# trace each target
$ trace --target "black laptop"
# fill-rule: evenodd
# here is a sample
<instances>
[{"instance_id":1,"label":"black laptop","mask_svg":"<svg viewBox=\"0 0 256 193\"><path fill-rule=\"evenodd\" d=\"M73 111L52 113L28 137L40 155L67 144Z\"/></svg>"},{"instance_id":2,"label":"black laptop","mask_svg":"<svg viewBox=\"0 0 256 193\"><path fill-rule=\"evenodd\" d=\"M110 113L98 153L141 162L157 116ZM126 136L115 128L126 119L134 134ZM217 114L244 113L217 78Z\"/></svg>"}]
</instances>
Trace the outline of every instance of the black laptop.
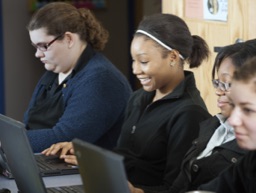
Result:
<instances>
[{"instance_id":1,"label":"black laptop","mask_svg":"<svg viewBox=\"0 0 256 193\"><path fill-rule=\"evenodd\" d=\"M8 163L8 168L11 172L15 180L18 189L20 193L37 193L60 192L69 192L84 193L82 185L62 187L48 188L46 189L42 179L42 174L40 170L36 161L36 157L33 153L31 147L27 138L26 131L22 123L8 117L0 114L0 145L3 151L4 156L2 159ZM53 164L56 161L49 161ZM62 174L60 170L59 175ZM58 175L55 172L54 175Z\"/></svg>"},{"instance_id":2,"label":"black laptop","mask_svg":"<svg viewBox=\"0 0 256 193\"><path fill-rule=\"evenodd\" d=\"M123 156L119 155L115 153L92 144L78 139L73 139L73 144L79 167L79 170L83 181L84 189L86 193L130 193L123 163Z\"/></svg>"},{"instance_id":3,"label":"black laptop","mask_svg":"<svg viewBox=\"0 0 256 193\"><path fill-rule=\"evenodd\" d=\"M28 146L30 146L27 141L28 141L25 129L24 124L11 118L4 115L0 114L0 141L2 141L2 148L0 145L0 170L3 175L9 178L13 178L13 175L10 169L9 164L13 160L6 160L6 154L5 156L6 150L4 149L10 148L14 151L14 155L20 155L19 161L21 165L23 161L26 165L26 157L25 152L29 153L31 152L27 152ZM35 159L37 162L40 172L41 176L54 176L58 175L77 174L79 173L78 168L75 166L65 163L64 160L58 158L58 156L46 156L42 154L34 154Z\"/></svg>"},{"instance_id":4,"label":"black laptop","mask_svg":"<svg viewBox=\"0 0 256 193\"><path fill-rule=\"evenodd\" d=\"M26 132L22 123L16 121L0 114L0 145L5 153L5 158L16 182L19 193L55 193L53 192L68 193L72 192L79 193L101 193L105 192L112 193L130 193L123 164L123 157L110 151L77 139L73 140L75 151L79 165L79 170L84 185L67 186L63 187L46 188L45 186L34 155L26 135Z\"/></svg>"}]
</instances>

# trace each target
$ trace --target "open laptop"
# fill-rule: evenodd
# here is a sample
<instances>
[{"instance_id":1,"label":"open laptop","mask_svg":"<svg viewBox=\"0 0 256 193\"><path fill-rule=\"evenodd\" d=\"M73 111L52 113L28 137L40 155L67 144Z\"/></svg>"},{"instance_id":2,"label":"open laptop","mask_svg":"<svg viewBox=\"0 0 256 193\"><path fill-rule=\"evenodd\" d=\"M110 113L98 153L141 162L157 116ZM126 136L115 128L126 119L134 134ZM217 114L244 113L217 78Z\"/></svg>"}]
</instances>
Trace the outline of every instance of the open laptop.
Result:
<instances>
[{"instance_id":1,"label":"open laptop","mask_svg":"<svg viewBox=\"0 0 256 193\"><path fill-rule=\"evenodd\" d=\"M11 118L4 115L0 114L0 140L3 143L2 148L0 146L0 170L3 175L9 178L13 178L13 174L8 165L11 160L6 161L5 155L6 151L5 148L8 148L15 152L12 154L19 157L19 163L26 163L28 154L31 154L31 152L27 151L29 145L27 142L28 140L26 135L25 130L24 124ZM62 160L57 157L59 156L47 156L40 154L34 154L36 160L39 168L41 176L51 176L71 174L78 174L79 172L77 167L66 163Z\"/></svg>"},{"instance_id":2,"label":"open laptop","mask_svg":"<svg viewBox=\"0 0 256 193\"><path fill-rule=\"evenodd\" d=\"M79 139L75 139L72 141L79 166L79 171L81 175L84 186L85 193L101 193L105 192L110 193L130 193L123 163L123 156L122 156L110 151L86 142Z\"/></svg>"},{"instance_id":3,"label":"open laptop","mask_svg":"<svg viewBox=\"0 0 256 193\"><path fill-rule=\"evenodd\" d=\"M8 162L8 166L11 171L16 183L18 189L20 193L37 193L60 192L66 192L64 193L71 192L84 193L82 185L73 186L65 187L46 188L42 179L42 176L28 140L26 134L23 124L10 118L0 114L0 145L4 152L4 158Z\"/></svg>"},{"instance_id":4,"label":"open laptop","mask_svg":"<svg viewBox=\"0 0 256 193\"><path fill-rule=\"evenodd\" d=\"M123 157L114 153L78 139L73 140L76 155L78 160L81 177L84 185L80 185L63 187L46 188L43 181L34 155L28 140L26 136L26 132L22 123L16 121L0 114L0 145L3 149L10 169L13 175L20 193L38 193L63 192L67 193L71 192L80 193L100 193L104 192L115 193L130 193L123 164Z\"/></svg>"}]
</instances>

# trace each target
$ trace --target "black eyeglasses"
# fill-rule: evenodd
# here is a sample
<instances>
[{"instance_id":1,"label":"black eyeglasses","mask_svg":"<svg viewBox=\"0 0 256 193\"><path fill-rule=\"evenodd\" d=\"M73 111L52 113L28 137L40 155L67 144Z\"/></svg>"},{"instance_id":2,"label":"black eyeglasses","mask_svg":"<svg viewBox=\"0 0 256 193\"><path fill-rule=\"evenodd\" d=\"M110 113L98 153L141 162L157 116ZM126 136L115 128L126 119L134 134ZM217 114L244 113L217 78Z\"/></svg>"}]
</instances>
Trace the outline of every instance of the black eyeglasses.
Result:
<instances>
[{"instance_id":1,"label":"black eyeglasses","mask_svg":"<svg viewBox=\"0 0 256 193\"><path fill-rule=\"evenodd\" d=\"M229 92L231 87L231 83L226 83L222 82L217 79L213 79L212 82L213 85L215 89L219 88L221 91L225 92Z\"/></svg>"},{"instance_id":2,"label":"black eyeglasses","mask_svg":"<svg viewBox=\"0 0 256 193\"><path fill-rule=\"evenodd\" d=\"M39 43L37 44L31 43L36 49L40 49L38 50L45 52L43 51L47 51L48 48L58 39L63 36L63 34L58 36L48 43Z\"/></svg>"}]
</instances>

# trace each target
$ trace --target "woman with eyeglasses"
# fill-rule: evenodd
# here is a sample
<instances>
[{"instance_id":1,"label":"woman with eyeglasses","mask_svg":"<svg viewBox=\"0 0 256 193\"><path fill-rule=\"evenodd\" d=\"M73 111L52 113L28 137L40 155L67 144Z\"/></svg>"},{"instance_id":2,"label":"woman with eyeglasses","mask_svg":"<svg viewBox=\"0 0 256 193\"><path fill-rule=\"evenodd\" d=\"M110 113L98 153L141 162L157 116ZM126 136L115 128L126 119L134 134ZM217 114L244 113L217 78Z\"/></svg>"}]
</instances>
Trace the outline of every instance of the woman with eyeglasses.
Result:
<instances>
[{"instance_id":1,"label":"woman with eyeglasses","mask_svg":"<svg viewBox=\"0 0 256 193\"><path fill-rule=\"evenodd\" d=\"M227 118L229 117L231 110L230 102L228 96L230 92L231 83L234 71L242 66L245 61L249 58L251 58L256 55L256 40L250 40L246 42L230 45L222 48L216 57L212 72L213 82L212 80L213 85L216 90L215 93L218 97L217 104L220 109L220 113L205 121L200 124L200 130L198 138L193 141L192 146L187 152L181 164L181 170L175 181L169 187L161 191L152 189L148 187L142 187L136 188L131 184L129 183L130 188L132 193L159 193L163 192L168 193L183 193L192 190L196 190L200 185L208 182L218 176L218 174L231 165L235 163L245 155L246 151L240 148L237 144L233 127L228 123ZM216 72L218 79L214 79L216 76Z\"/></svg>"},{"instance_id":2,"label":"woman with eyeglasses","mask_svg":"<svg viewBox=\"0 0 256 193\"><path fill-rule=\"evenodd\" d=\"M232 81L231 92L229 96L231 101L232 111L230 116L228 120L230 125L234 128L235 133L237 142L240 147L249 151L237 164L233 165L223 172L215 179L207 184L201 186L199 189L213 191L219 193L255 193L256 191L256 132L256 57L252 57L254 58L248 60L239 70L235 72L234 76Z\"/></svg>"},{"instance_id":3,"label":"woman with eyeglasses","mask_svg":"<svg viewBox=\"0 0 256 193\"><path fill-rule=\"evenodd\" d=\"M38 83L33 94L27 110L24 116L24 122L28 131L27 132L28 137L34 152L40 152L55 143L63 141L70 141L75 138L79 138L106 148L112 149L116 144L117 139L120 133L120 129L123 121L126 104L131 93L131 89L127 80L121 72L100 52L104 47L108 39L108 33L89 10L82 8L78 9L70 4L66 3L57 2L47 4L35 13L32 17L27 27L32 44L36 49L35 55L43 64L46 70L47 70Z\"/></svg>"},{"instance_id":4,"label":"woman with eyeglasses","mask_svg":"<svg viewBox=\"0 0 256 193\"><path fill-rule=\"evenodd\" d=\"M181 171L175 182L174 182L170 191L172 193L180 193L186 191L197 189L200 185L208 182L218 176L218 174L231 165L236 163L245 155L246 151L240 148L237 144L235 137L234 128L229 124L227 119L230 115L232 107L231 108L229 97L231 87L231 83L235 70L240 68L248 58L251 58L256 55L256 40L251 40L244 43L239 43L227 46L221 49L217 55L214 64L212 72L213 84L217 97L217 105L220 109L220 113L209 119L201 123L201 127L199 137L194 141L192 146L185 156L182 164ZM218 79L214 79L217 75Z\"/></svg>"}]
</instances>

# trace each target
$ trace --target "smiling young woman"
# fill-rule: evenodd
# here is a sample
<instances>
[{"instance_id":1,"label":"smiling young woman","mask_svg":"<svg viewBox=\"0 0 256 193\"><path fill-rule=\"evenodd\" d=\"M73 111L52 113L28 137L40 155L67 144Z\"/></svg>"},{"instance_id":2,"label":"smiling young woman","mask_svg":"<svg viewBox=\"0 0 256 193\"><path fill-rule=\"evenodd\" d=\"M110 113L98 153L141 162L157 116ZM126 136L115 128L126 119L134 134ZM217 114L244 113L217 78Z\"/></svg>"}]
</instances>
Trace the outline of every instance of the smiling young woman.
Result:
<instances>
[{"instance_id":1,"label":"smiling young woman","mask_svg":"<svg viewBox=\"0 0 256 193\"><path fill-rule=\"evenodd\" d=\"M193 73L183 69L186 61L191 68L200 66L204 59L206 59L209 53L208 47L205 41L200 37L191 35L186 23L180 18L171 14L157 14L147 17L140 23L131 44L132 68L134 74L140 81L142 88L133 93L127 105L126 109L125 118L117 145L114 151L126 157L124 161L128 179L132 184L148 186L153 189L157 188L162 189L166 189L174 181L178 174L182 159L193 141L198 135L200 122L210 117L200 93L197 89ZM50 154L65 149L66 145L56 144L54 147L47 150L43 153Z\"/></svg>"}]
</instances>

